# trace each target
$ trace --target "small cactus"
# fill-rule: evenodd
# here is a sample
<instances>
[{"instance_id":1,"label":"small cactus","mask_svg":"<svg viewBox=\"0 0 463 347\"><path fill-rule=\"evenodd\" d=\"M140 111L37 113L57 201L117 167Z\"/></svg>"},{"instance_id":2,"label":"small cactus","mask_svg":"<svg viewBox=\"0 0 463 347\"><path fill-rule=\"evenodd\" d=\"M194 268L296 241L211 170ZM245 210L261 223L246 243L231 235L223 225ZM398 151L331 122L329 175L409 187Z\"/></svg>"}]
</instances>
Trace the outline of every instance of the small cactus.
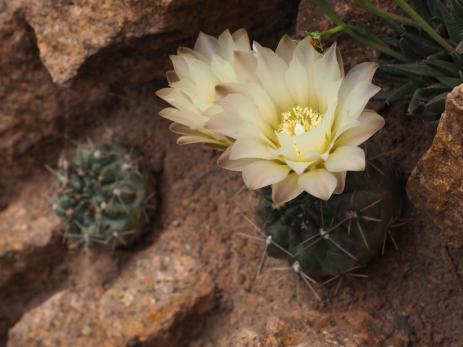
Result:
<instances>
[{"instance_id":1,"label":"small cactus","mask_svg":"<svg viewBox=\"0 0 463 347\"><path fill-rule=\"evenodd\" d=\"M64 224L65 236L79 244L91 245L102 244L113 248L122 245L126 245L134 240L142 233L143 227L148 220L145 209L146 203L153 196L150 175L143 163L141 155L133 151L129 151L121 145L109 144L90 149L78 148L72 162L57 175L62 185L62 191L53 204L53 210Z\"/></svg>"},{"instance_id":2,"label":"small cactus","mask_svg":"<svg viewBox=\"0 0 463 347\"><path fill-rule=\"evenodd\" d=\"M339 195L334 195L327 201L321 200L306 193L280 207L275 207L272 202L270 189L263 191L256 215L257 223L266 233L267 252L271 256L288 259L291 266L301 270L313 279L321 279L337 276L367 264L381 249L391 223L399 217L400 207L400 192L397 184L385 161L370 154L371 159L367 159L367 170L363 172L348 172L345 191Z\"/></svg>"}]
</instances>

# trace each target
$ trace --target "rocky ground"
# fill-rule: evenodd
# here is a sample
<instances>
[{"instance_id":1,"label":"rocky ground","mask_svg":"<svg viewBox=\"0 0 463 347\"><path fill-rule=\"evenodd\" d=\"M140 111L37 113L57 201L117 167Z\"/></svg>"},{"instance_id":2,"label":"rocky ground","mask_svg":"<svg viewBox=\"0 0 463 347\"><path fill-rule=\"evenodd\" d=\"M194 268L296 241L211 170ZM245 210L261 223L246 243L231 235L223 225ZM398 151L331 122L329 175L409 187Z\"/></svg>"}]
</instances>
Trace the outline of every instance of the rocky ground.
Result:
<instances>
[{"instance_id":1,"label":"rocky ground","mask_svg":"<svg viewBox=\"0 0 463 347\"><path fill-rule=\"evenodd\" d=\"M118 0L88 1L83 11L67 2L56 6L46 1L23 2L10 0L0 16L0 159L5 163L0 169L0 346L16 347L103 346L190 346L194 347L249 346L460 346L463 339L463 246L432 223L440 220L416 210L408 200L404 203L403 224L394 229L395 242L388 240L384 254L361 272L369 278L345 277L320 290L321 302L304 289L297 298L295 273L276 273L268 270L283 263L272 259L261 276L255 277L264 244L242 237L239 233L256 234L252 212L259 196L244 189L240 175L219 169L215 164L218 153L200 146L179 147L167 128L169 123L156 115L163 105L152 93L165 83L159 79L167 62L166 57L180 42L190 43L198 29L217 34L225 27L248 27L254 36L273 46L281 32L293 32L296 36L313 29L314 23L327 24L309 1L229 1L218 6L216 2L195 0L155 1L156 8ZM69 155L75 146L90 141L97 144L112 141L140 148L155 177L158 206L143 238L131 247L108 253L69 247L63 240L60 224L48 208L58 188L55 178L43 165L56 166L59 157ZM436 139L426 162L415 165L432 142L436 129L417 119L406 118L403 106L374 104L388 123L376 138L404 181L414 172L408 191L428 203L419 205L426 210L443 191L428 183L439 180L458 187L458 173L431 176L433 158L446 151L445 142ZM375 52L362 50L348 40L340 39L347 64L375 57ZM451 154L444 163L456 165L461 144L454 133ZM338 10L344 15L365 20L348 2ZM439 217L452 212L458 221L457 205L439 209ZM97 2L106 9L95 19L91 12ZM459 191L452 190L452 201L458 201ZM442 125L439 138L447 139ZM455 115L445 120L457 124ZM70 16L68 21L62 21L64 14ZM452 98L458 103L461 93ZM456 106L453 115L462 111ZM389 1L377 1L388 6Z\"/></svg>"}]
</instances>

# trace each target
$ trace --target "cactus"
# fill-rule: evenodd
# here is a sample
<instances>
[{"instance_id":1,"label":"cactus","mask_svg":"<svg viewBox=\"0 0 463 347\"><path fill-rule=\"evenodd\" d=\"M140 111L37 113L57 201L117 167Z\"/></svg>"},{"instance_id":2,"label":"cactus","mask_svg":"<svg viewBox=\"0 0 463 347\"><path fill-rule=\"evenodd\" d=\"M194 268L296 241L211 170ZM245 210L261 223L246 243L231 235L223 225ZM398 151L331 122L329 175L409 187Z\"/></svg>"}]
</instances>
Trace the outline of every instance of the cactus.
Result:
<instances>
[{"instance_id":1,"label":"cactus","mask_svg":"<svg viewBox=\"0 0 463 347\"><path fill-rule=\"evenodd\" d=\"M338 26L322 33L310 33L324 39L339 31L343 31L361 43L372 47L383 53L379 62L380 66L376 78L386 83L397 82L397 88L379 94L377 98L384 99L388 103L405 99L408 103L408 115L417 115L428 121L437 121L444 110L446 96L455 87L463 82L462 36L463 32L463 0L452 0L445 2L438 0L394 0L406 16L399 15L390 13L376 7L369 0L358 0L354 2L376 16L381 17L387 21L396 32L382 39L378 38L364 26L348 24L342 21L333 11L326 0L315 0L325 14L329 16Z\"/></svg>"},{"instance_id":2,"label":"cactus","mask_svg":"<svg viewBox=\"0 0 463 347\"><path fill-rule=\"evenodd\" d=\"M326 202L305 193L280 207L272 206L271 189L264 190L257 209L256 222L265 231L268 255L287 259L295 272L302 272L312 279L322 279L340 275L367 264L382 249L390 224L398 218L400 210L400 192L396 181L386 162L370 152L366 172L348 172L344 193L333 196Z\"/></svg>"},{"instance_id":3,"label":"cactus","mask_svg":"<svg viewBox=\"0 0 463 347\"><path fill-rule=\"evenodd\" d=\"M77 244L94 245L100 244L112 247L129 244L141 234L144 226L148 219L145 209L147 200L153 195L150 174L143 164L141 156L134 151L129 151L121 145L109 144L90 149L78 148L71 164L66 166L58 176L62 185L62 191L52 205L54 211L64 224L66 238L73 241Z\"/></svg>"}]
</instances>

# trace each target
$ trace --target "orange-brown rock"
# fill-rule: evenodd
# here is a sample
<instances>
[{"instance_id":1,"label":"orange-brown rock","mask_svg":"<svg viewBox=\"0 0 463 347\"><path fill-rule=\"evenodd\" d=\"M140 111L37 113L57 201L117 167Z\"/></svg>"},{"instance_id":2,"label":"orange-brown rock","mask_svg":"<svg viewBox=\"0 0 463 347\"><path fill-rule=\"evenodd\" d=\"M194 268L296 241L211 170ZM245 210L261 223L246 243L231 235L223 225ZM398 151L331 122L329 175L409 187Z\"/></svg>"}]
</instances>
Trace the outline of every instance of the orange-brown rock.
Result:
<instances>
[{"instance_id":1,"label":"orange-brown rock","mask_svg":"<svg viewBox=\"0 0 463 347\"><path fill-rule=\"evenodd\" d=\"M446 108L441 119L432 145L419 161L408 181L407 188L408 195L416 207L425 211L437 226L448 235L463 237L461 229L463 222L463 84L454 89L447 97Z\"/></svg>"},{"instance_id":2,"label":"orange-brown rock","mask_svg":"<svg viewBox=\"0 0 463 347\"><path fill-rule=\"evenodd\" d=\"M108 78L133 82L146 81L163 76L167 55L175 52L177 46L197 36L200 30L214 34L221 32L227 28L234 29L244 27L257 36L268 35L268 29L277 32L288 26L294 17L298 0L219 1L211 0L164 0L142 1L108 0L91 0L78 2L33 0L17 0L12 2L25 11L27 20L36 34L41 58L56 83L62 84L76 76L80 69L92 69L100 78L106 74Z\"/></svg>"},{"instance_id":3,"label":"orange-brown rock","mask_svg":"<svg viewBox=\"0 0 463 347\"><path fill-rule=\"evenodd\" d=\"M51 263L64 252L65 247L61 239L59 222L49 207L53 192L51 188L55 182L54 178L47 173L35 176L24 186L21 193L16 202L11 204L8 208L0 212L0 288L8 282L13 276L25 271L32 272L45 270L46 266Z\"/></svg>"},{"instance_id":4,"label":"orange-brown rock","mask_svg":"<svg viewBox=\"0 0 463 347\"><path fill-rule=\"evenodd\" d=\"M166 69L170 65L168 57L181 45L191 45L201 30L215 35L228 28L234 30L243 27L249 30L253 38L267 38L283 31L294 21L299 0L218 1L212 0L154 0L150 1L122 0L50 1L44 0L9 0L0 2L0 163L0 206L5 203L1 201L11 177L19 174L26 175L31 167L57 156L58 141L80 137L78 126L89 119L103 118L114 104L114 99L118 93L111 89L132 84L150 82L164 77Z\"/></svg>"},{"instance_id":5,"label":"orange-brown rock","mask_svg":"<svg viewBox=\"0 0 463 347\"><path fill-rule=\"evenodd\" d=\"M17 14L0 9L0 164L0 178L3 174L13 175L12 171L8 170L9 166L14 164L16 157L33 150L33 146L39 142L53 135L56 130L57 120L60 115L60 108L58 91L51 79L49 74L39 58L33 32L26 22Z\"/></svg>"},{"instance_id":6,"label":"orange-brown rock","mask_svg":"<svg viewBox=\"0 0 463 347\"><path fill-rule=\"evenodd\" d=\"M40 306L28 312L9 333L8 347L47 347L66 346L72 342L73 347L99 346L104 347L122 347L140 344L152 346L174 346L181 345L183 339L194 334L201 325L203 315L213 307L215 298L215 286L208 272L203 272L201 263L190 254L187 243L181 241L184 233L177 229L166 230L155 245L137 254L112 284L103 283L92 288L71 288L56 294ZM87 262L87 266L92 266L92 262Z\"/></svg>"}]
</instances>

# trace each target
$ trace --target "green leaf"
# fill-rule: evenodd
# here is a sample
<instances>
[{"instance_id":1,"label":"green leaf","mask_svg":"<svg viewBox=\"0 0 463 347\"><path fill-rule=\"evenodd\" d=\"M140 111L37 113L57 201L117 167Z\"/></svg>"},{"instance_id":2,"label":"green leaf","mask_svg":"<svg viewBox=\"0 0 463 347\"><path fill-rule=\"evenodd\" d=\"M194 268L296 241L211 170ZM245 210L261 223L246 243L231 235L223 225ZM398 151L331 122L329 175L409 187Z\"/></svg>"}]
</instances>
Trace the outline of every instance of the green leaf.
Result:
<instances>
[{"instance_id":1,"label":"green leaf","mask_svg":"<svg viewBox=\"0 0 463 347\"><path fill-rule=\"evenodd\" d=\"M430 77L434 77L434 73L432 68L422 62L416 62L416 63L387 65L383 66L383 70L391 69L405 72L406 73L412 74L420 76Z\"/></svg>"},{"instance_id":2,"label":"green leaf","mask_svg":"<svg viewBox=\"0 0 463 347\"><path fill-rule=\"evenodd\" d=\"M458 75L458 68L454 63L438 59L433 59L429 57L423 61L425 62L425 63L436 68L445 73L451 76L455 76Z\"/></svg>"},{"instance_id":3,"label":"green leaf","mask_svg":"<svg viewBox=\"0 0 463 347\"><path fill-rule=\"evenodd\" d=\"M402 46L406 49L414 51L421 58L413 60L421 60L422 57L430 55L441 49L441 48L436 46L428 40L422 37L417 36L403 35L403 42Z\"/></svg>"},{"instance_id":4,"label":"green leaf","mask_svg":"<svg viewBox=\"0 0 463 347\"><path fill-rule=\"evenodd\" d=\"M463 70L463 57L459 54L457 52L453 52L453 53L449 55L453 58L452 59L458 67L460 71Z\"/></svg>"},{"instance_id":5,"label":"green leaf","mask_svg":"<svg viewBox=\"0 0 463 347\"><path fill-rule=\"evenodd\" d=\"M432 18L427 5L426 4L423 0L409 0L409 2L411 5L419 15L423 17L427 22L431 22Z\"/></svg>"},{"instance_id":6,"label":"green leaf","mask_svg":"<svg viewBox=\"0 0 463 347\"><path fill-rule=\"evenodd\" d=\"M440 113L444 110L446 98L448 94L448 92L444 92L437 95L430 99L425 105L426 108L430 111L438 112Z\"/></svg>"},{"instance_id":7,"label":"green leaf","mask_svg":"<svg viewBox=\"0 0 463 347\"><path fill-rule=\"evenodd\" d=\"M436 78L437 80L450 88L453 88L457 86L463 82L463 80L459 78L452 78L436 76Z\"/></svg>"},{"instance_id":8,"label":"green leaf","mask_svg":"<svg viewBox=\"0 0 463 347\"><path fill-rule=\"evenodd\" d=\"M419 113L423 111L425 107L425 98L423 95L423 90L421 89L417 89L413 94L410 101L408 108L408 113L413 115Z\"/></svg>"},{"instance_id":9,"label":"green leaf","mask_svg":"<svg viewBox=\"0 0 463 347\"><path fill-rule=\"evenodd\" d=\"M449 37L450 41L456 45L460 40L460 34L463 29L463 22L460 18L458 21L454 14L450 13L446 6L440 1L432 0L428 0L428 2L432 2L435 6L438 14L445 26L447 30Z\"/></svg>"},{"instance_id":10,"label":"green leaf","mask_svg":"<svg viewBox=\"0 0 463 347\"><path fill-rule=\"evenodd\" d=\"M400 100L408 99L412 96L413 92L416 88L415 84L410 81L398 88L394 89L390 91L382 92L378 94L378 99L383 100L388 104Z\"/></svg>"},{"instance_id":11,"label":"green leaf","mask_svg":"<svg viewBox=\"0 0 463 347\"><path fill-rule=\"evenodd\" d=\"M441 83L436 83L425 87L424 89L425 91L440 92L449 92L449 87Z\"/></svg>"}]
</instances>

